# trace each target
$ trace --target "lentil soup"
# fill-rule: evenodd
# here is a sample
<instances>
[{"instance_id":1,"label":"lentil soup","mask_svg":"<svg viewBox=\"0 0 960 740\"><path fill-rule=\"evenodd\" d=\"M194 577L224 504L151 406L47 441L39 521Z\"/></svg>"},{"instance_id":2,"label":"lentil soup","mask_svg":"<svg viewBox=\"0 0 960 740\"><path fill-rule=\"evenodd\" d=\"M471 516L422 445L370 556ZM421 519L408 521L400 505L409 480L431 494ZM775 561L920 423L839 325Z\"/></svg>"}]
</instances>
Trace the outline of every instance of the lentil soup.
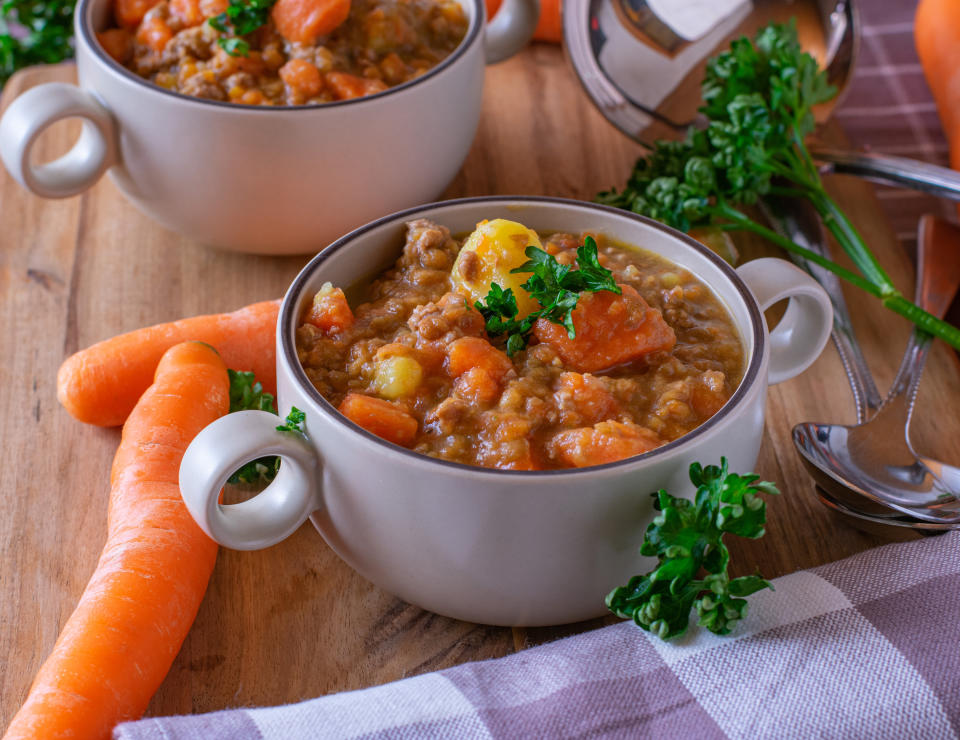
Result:
<instances>
[{"instance_id":1,"label":"lentil soup","mask_svg":"<svg viewBox=\"0 0 960 740\"><path fill-rule=\"evenodd\" d=\"M745 360L741 339L725 307L695 275L651 252L594 234L600 265L610 271L620 291L581 292L572 313L575 337L563 326L541 317L534 322L526 347L507 354L504 337L488 331L486 319L476 307L494 283L515 294L519 319L538 306L522 285L530 274L509 272L525 263L524 249L538 246L562 265L579 268L578 251L588 234L538 234L517 223L500 219L482 223L466 240L455 239L446 227L425 219L408 222L406 241L397 264L357 291L351 308L342 289L325 283L307 308L296 331L297 355L311 383L344 415L373 434L423 454L465 464L513 470L550 470L602 464L641 454L681 437L706 421L726 403L744 376Z\"/></svg>"},{"instance_id":2,"label":"lentil soup","mask_svg":"<svg viewBox=\"0 0 960 740\"><path fill-rule=\"evenodd\" d=\"M449 56L465 37L468 22L463 9L456 0L191 0L113 0L117 27L96 34L101 45L111 57L143 78L163 88L197 98L254 105L304 105L350 99L377 93L419 77Z\"/></svg>"}]
</instances>

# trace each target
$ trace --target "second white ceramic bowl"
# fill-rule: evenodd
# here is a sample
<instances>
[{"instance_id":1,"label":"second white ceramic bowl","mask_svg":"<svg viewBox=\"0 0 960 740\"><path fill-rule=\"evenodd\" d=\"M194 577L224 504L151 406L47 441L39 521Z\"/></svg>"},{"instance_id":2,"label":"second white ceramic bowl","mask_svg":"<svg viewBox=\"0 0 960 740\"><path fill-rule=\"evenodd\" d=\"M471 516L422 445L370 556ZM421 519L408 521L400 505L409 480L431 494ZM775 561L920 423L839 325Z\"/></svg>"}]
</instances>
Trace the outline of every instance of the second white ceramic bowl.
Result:
<instances>
[{"instance_id":1,"label":"second white ceramic bowl","mask_svg":"<svg viewBox=\"0 0 960 740\"><path fill-rule=\"evenodd\" d=\"M485 61L500 61L526 44L537 22L538 0L509 0L493 22L486 28L484 0L461 0L469 20L466 37L452 55L420 78L369 97L320 105L260 107L191 98L153 85L108 57L94 35L110 25L112 0L80 0L74 16L79 87L55 82L30 89L11 103L0 122L0 156L10 172L23 186L43 197L68 197L89 188L106 171L129 200L162 225L201 243L229 250L267 254L315 253L344 233L378 216L436 198L453 178L467 155L479 120ZM30 161L30 148L46 127L69 116L83 119L83 133L74 148L60 160L40 166Z\"/></svg>"}]
</instances>

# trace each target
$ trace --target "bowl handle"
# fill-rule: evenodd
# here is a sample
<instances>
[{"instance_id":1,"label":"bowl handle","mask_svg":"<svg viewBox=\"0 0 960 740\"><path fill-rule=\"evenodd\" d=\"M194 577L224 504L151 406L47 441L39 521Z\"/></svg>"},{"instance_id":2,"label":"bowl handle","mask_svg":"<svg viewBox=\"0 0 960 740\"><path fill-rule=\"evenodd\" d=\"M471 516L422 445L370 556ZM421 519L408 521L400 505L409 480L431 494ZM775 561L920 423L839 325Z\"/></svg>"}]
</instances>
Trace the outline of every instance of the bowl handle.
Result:
<instances>
[{"instance_id":1,"label":"bowl handle","mask_svg":"<svg viewBox=\"0 0 960 740\"><path fill-rule=\"evenodd\" d=\"M32 88L16 98L9 106L0 121L0 156L11 175L23 186L39 196L51 198L62 198L78 194L94 184L110 166L116 163L116 127L111 115L93 96L74 85L63 83L46 83ZM59 120L76 117L83 119L81 135L69 152L52 162L40 165L31 164L30 157L33 145L45 129Z\"/></svg>"},{"instance_id":2,"label":"bowl handle","mask_svg":"<svg viewBox=\"0 0 960 740\"><path fill-rule=\"evenodd\" d=\"M497 11L494 17L488 24L485 30L484 48L486 63L491 64L503 61L515 54L529 42L538 24L540 12L540 0L504 0L503 4Z\"/></svg>"},{"instance_id":3,"label":"bowl handle","mask_svg":"<svg viewBox=\"0 0 960 740\"><path fill-rule=\"evenodd\" d=\"M266 411L248 410L227 414L204 428L194 439L186 450L180 467L179 482L183 500L198 525L219 544L238 550L261 549L280 542L300 527L312 512L322 507L319 492L319 467L315 451L307 440L296 434L276 430L281 418ZM282 461L276 478L261 492L247 501L230 505L219 504L220 493L230 475L249 461L268 455L279 455Z\"/></svg>"},{"instance_id":4,"label":"bowl handle","mask_svg":"<svg viewBox=\"0 0 960 740\"><path fill-rule=\"evenodd\" d=\"M750 261L738 268L737 272L753 293L762 312L782 299L790 299L783 317L769 336L770 354L768 381L772 385L793 378L812 364L821 353L831 333L833 312L829 296L813 278L792 264L778 258L763 258Z\"/></svg>"}]
</instances>

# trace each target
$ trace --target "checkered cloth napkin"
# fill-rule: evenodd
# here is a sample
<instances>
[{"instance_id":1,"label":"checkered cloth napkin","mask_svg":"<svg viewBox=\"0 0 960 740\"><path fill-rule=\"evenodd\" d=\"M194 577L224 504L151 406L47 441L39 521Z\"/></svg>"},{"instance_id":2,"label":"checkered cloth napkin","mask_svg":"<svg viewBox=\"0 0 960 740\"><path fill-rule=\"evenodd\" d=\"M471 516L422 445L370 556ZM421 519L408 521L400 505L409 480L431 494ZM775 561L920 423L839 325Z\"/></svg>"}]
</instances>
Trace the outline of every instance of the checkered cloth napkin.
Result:
<instances>
[{"instance_id":1,"label":"checkered cloth napkin","mask_svg":"<svg viewBox=\"0 0 960 740\"><path fill-rule=\"evenodd\" d=\"M553 642L497 660L472 663L368 689L331 695L289 706L237 709L203 715L149 719L118 726L114 740L304 740L316 738L542 738L546 737L823 738L960 738L960 531L882 547L825 566L774 579L775 590L751 595L749 615L729 637L718 637L694 626L682 639L667 644L627 622Z\"/></svg>"}]
</instances>

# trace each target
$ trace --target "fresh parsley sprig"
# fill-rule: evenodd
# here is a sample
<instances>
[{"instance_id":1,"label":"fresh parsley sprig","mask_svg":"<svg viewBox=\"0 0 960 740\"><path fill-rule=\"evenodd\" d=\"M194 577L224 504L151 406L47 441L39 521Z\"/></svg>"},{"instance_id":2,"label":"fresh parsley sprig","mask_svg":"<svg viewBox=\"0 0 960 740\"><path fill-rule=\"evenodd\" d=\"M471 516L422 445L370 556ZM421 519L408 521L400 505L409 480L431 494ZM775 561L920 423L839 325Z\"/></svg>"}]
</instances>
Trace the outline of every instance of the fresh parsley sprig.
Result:
<instances>
[{"instance_id":1,"label":"fresh parsley sprig","mask_svg":"<svg viewBox=\"0 0 960 740\"><path fill-rule=\"evenodd\" d=\"M228 38L218 38L217 43L228 55L248 57L250 49L249 43L240 37L250 34L266 24L271 10L277 0L230 0L227 9L218 15L209 19L209 25L222 33L233 35Z\"/></svg>"},{"instance_id":2,"label":"fresh parsley sprig","mask_svg":"<svg viewBox=\"0 0 960 740\"><path fill-rule=\"evenodd\" d=\"M261 383L256 380L253 372L245 372L228 369L228 375L230 383L229 395L230 401L229 413L244 410L263 410L276 413L273 395L264 391Z\"/></svg>"},{"instance_id":3,"label":"fresh parsley sprig","mask_svg":"<svg viewBox=\"0 0 960 740\"><path fill-rule=\"evenodd\" d=\"M298 434L305 437L305 431L302 426L306 419L305 413L295 407L291 407L290 411L285 419L284 423L275 427L278 431Z\"/></svg>"},{"instance_id":4,"label":"fresh parsley sprig","mask_svg":"<svg viewBox=\"0 0 960 740\"><path fill-rule=\"evenodd\" d=\"M673 497L663 489L654 495L654 507L661 512L648 527L640 551L642 555L658 557L658 566L647 574L631 578L627 585L614 589L606 598L607 607L616 614L665 639L680 636L688 627L691 609L696 609L699 624L717 634L727 634L747 612L746 596L772 585L758 575L730 579L727 573L730 555L722 540L726 533L754 539L764 536L766 509L760 494L779 494L776 486L754 474L744 476L728 472L727 460L722 457L720 467L694 464L690 467L690 480L697 488L694 500Z\"/></svg>"},{"instance_id":5,"label":"fresh parsley sprig","mask_svg":"<svg viewBox=\"0 0 960 740\"><path fill-rule=\"evenodd\" d=\"M475 306L485 319L487 333L492 336L507 334L506 350L509 357L526 347L530 334L537 319L544 318L565 327L570 338L576 337L572 314L581 293L605 290L618 294L622 292L610 271L599 264L597 242L588 235L577 251L577 269L559 263L552 255L537 247L529 246L525 249L526 261L510 273L532 273L530 277L522 286L542 307L518 321L518 309L515 296L511 288L505 289L493 282L484 301L476 301Z\"/></svg>"},{"instance_id":6,"label":"fresh parsley sprig","mask_svg":"<svg viewBox=\"0 0 960 740\"><path fill-rule=\"evenodd\" d=\"M709 120L705 129L691 129L684 141L661 141L637 162L624 190L600 193L596 200L645 215L684 231L703 226L715 226L728 231L750 231L830 271L881 300L885 306L960 350L960 330L924 311L902 296L855 228L827 192L804 141L815 127L813 108L837 94L812 56L802 51L793 20L786 25L772 24L760 30L754 39L736 39L728 50L708 61L701 90L705 103L701 110ZM852 260L859 274L800 246L750 217L742 209L767 194L804 198L814 206L828 230Z\"/></svg>"},{"instance_id":7,"label":"fresh parsley sprig","mask_svg":"<svg viewBox=\"0 0 960 740\"><path fill-rule=\"evenodd\" d=\"M230 381L229 395L230 399L230 413L245 410L262 410L277 414L273 395L263 391L262 384L255 380L254 372L241 372L230 369L228 373ZM254 460L244 465L229 478L228 482L232 484L265 484L271 482L279 469L280 457L269 456ZM305 413L295 407L292 407L283 424L275 427L280 431L304 435L303 424L305 420Z\"/></svg>"},{"instance_id":8,"label":"fresh parsley sprig","mask_svg":"<svg viewBox=\"0 0 960 740\"><path fill-rule=\"evenodd\" d=\"M4 84L14 72L29 65L56 63L72 57L74 53L72 23L75 0L55 0L51 2L37 2L33 0L6 0L0 4L0 85Z\"/></svg>"}]
</instances>

